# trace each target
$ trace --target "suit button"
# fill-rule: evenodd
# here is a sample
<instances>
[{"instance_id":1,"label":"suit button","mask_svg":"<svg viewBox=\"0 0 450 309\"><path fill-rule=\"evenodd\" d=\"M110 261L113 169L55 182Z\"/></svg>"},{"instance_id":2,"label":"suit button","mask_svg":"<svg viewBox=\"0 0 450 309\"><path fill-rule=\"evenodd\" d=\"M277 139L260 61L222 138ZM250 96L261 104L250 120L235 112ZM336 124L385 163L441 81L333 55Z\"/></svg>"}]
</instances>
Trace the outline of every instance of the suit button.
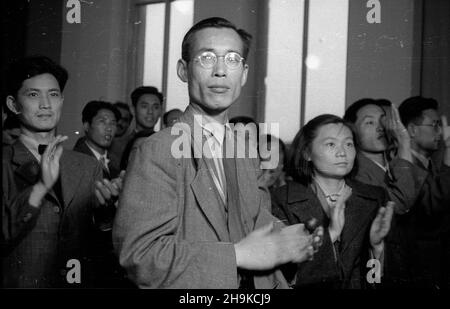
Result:
<instances>
[{"instance_id":1,"label":"suit button","mask_svg":"<svg viewBox=\"0 0 450 309\"><path fill-rule=\"evenodd\" d=\"M27 213L24 217L23 220L24 222L28 222L32 217L32 214L31 213Z\"/></svg>"},{"instance_id":2,"label":"suit button","mask_svg":"<svg viewBox=\"0 0 450 309\"><path fill-rule=\"evenodd\" d=\"M54 206L53 209L53 210L55 213L59 213L60 212L60 208L58 206Z\"/></svg>"}]
</instances>

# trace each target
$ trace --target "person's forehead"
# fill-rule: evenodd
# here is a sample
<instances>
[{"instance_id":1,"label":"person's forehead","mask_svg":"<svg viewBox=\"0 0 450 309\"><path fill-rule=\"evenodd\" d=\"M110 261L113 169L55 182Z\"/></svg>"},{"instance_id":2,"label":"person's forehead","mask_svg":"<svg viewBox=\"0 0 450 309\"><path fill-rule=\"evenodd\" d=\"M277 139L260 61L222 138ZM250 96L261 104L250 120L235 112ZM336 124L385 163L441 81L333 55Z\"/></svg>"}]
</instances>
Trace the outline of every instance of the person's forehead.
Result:
<instances>
[{"instance_id":1,"label":"person's forehead","mask_svg":"<svg viewBox=\"0 0 450 309\"><path fill-rule=\"evenodd\" d=\"M156 95L152 94L144 94L140 96L138 100L138 103L142 103L142 102L154 104L154 103L158 103L159 105L159 99Z\"/></svg>"},{"instance_id":2,"label":"person's forehead","mask_svg":"<svg viewBox=\"0 0 450 309\"><path fill-rule=\"evenodd\" d=\"M423 116L428 118L432 120L432 121L436 121L440 119L438 112L434 109L426 109L428 110L424 110L422 113Z\"/></svg>"},{"instance_id":3,"label":"person's forehead","mask_svg":"<svg viewBox=\"0 0 450 309\"><path fill-rule=\"evenodd\" d=\"M115 115L111 110L107 109L100 109L97 113L95 117L96 118L111 118L115 119Z\"/></svg>"},{"instance_id":4,"label":"person's forehead","mask_svg":"<svg viewBox=\"0 0 450 309\"><path fill-rule=\"evenodd\" d=\"M29 88L36 89L60 89L59 86L57 79L51 74L47 73L37 75L23 81L21 89L31 89Z\"/></svg>"},{"instance_id":5,"label":"person's forehead","mask_svg":"<svg viewBox=\"0 0 450 309\"><path fill-rule=\"evenodd\" d=\"M384 110L380 107L376 105L370 104L359 109L357 113L357 119L360 120L364 118L365 117L378 117L385 114Z\"/></svg>"},{"instance_id":6,"label":"person's forehead","mask_svg":"<svg viewBox=\"0 0 450 309\"><path fill-rule=\"evenodd\" d=\"M320 127L317 134L316 140L321 140L329 138L341 139L352 138L353 136L351 130L346 126L341 123L330 123L332 124L327 124Z\"/></svg>"},{"instance_id":7,"label":"person's forehead","mask_svg":"<svg viewBox=\"0 0 450 309\"><path fill-rule=\"evenodd\" d=\"M205 50L209 50L218 52L222 52L235 51L241 53L243 52L243 44L242 40L239 35L236 31L230 28L204 28L194 33L192 42L191 51L195 54L200 51Z\"/></svg>"}]
</instances>

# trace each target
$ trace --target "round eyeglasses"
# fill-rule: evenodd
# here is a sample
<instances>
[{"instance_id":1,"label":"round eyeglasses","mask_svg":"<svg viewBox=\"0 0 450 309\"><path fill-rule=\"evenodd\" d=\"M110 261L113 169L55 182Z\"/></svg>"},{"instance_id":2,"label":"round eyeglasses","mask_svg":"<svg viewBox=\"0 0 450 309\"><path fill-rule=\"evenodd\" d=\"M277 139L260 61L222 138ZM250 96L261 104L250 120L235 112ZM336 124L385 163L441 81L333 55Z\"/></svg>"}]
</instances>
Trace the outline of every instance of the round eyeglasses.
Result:
<instances>
[{"instance_id":1,"label":"round eyeglasses","mask_svg":"<svg viewBox=\"0 0 450 309\"><path fill-rule=\"evenodd\" d=\"M202 67L206 69L210 69L214 67L216 64L218 60L218 58L224 58L224 62L227 68L230 69L237 69L244 60L244 59L239 53L235 52L229 52L227 53L223 56L217 56L214 52L210 51L206 51L197 56L193 59L196 60L200 63Z\"/></svg>"}]
</instances>

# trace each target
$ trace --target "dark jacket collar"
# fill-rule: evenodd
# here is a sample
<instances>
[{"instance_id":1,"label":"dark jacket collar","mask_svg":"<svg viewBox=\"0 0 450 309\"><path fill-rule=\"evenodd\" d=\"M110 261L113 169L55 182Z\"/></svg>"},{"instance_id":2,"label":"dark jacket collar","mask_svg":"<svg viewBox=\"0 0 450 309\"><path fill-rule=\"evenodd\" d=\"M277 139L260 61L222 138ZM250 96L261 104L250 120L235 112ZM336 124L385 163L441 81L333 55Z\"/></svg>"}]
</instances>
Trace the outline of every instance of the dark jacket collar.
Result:
<instances>
[{"instance_id":1,"label":"dark jacket collar","mask_svg":"<svg viewBox=\"0 0 450 309\"><path fill-rule=\"evenodd\" d=\"M379 193L382 191L373 190L373 186L366 185L358 181L350 179L346 179L346 183L352 188L352 195L347 202L345 212L346 220L346 224L341 235L341 239L344 251L348 247L352 240L360 231L363 227L370 223L367 221L373 219L379 206L376 201L380 199ZM320 225L324 225L328 220L323 210L319 200L312 190L310 185L306 185L295 182L287 182L287 208L302 222L307 222L314 217Z\"/></svg>"},{"instance_id":2,"label":"dark jacket collar","mask_svg":"<svg viewBox=\"0 0 450 309\"><path fill-rule=\"evenodd\" d=\"M296 182L291 181L287 183L287 194L288 200L287 198L288 203L293 203L308 200L312 198L316 198L316 196L312 190L310 185L306 185ZM345 183L350 186L353 190L354 194L360 197L370 199L377 199L377 195L367 188L367 186L360 182L354 179L348 178Z\"/></svg>"}]
</instances>

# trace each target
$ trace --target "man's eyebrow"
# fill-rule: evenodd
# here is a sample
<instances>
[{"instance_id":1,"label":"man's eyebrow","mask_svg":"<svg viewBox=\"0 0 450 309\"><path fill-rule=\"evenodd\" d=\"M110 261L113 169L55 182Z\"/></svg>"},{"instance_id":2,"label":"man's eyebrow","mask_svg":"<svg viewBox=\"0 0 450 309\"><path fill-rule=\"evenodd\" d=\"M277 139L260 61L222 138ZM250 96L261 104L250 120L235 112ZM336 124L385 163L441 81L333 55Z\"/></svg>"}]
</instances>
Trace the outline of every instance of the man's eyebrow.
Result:
<instances>
[{"instance_id":1,"label":"man's eyebrow","mask_svg":"<svg viewBox=\"0 0 450 309\"><path fill-rule=\"evenodd\" d=\"M362 121L368 118L375 118L375 116L371 115L366 115L361 119Z\"/></svg>"},{"instance_id":2,"label":"man's eyebrow","mask_svg":"<svg viewBox=\"0 0 450 309\"><path fill-rule=\"evenodd\" d=\"M25 88L24 91L41 91L46 89L32 88ZM60 89L56 88L50 88L52 89L48 89L48 91L60 91Z\"/></svg>"},{"instance_id":3,"label":"man's eyebrow","mask_svg":"<svg viewBox=\"0 0 450 309\"><path fill-rule=\"evenodd\" d=\"M201 48L197 53L197 54L199 53L208 51L217 54L217 50L216 50L213 48ZM241 54L241 51L234 49L228 49L225 54L230 52L234 52L240 54Z\"/></svg>"}]
</instances>

